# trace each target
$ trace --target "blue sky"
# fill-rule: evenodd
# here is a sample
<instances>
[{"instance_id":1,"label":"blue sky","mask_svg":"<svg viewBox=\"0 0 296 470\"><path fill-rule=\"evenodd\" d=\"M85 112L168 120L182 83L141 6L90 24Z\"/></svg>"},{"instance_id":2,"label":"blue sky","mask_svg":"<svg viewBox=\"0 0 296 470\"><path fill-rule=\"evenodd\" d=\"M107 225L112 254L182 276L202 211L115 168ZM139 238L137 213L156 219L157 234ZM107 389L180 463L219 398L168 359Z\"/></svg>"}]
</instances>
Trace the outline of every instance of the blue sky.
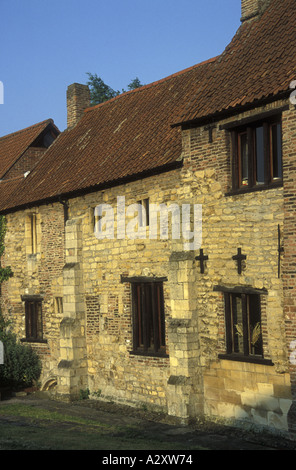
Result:
<instances>
[{"instance_id":1,"label":"blue sky","mask_svg":"<svg viewBox=\"0 0 296 470\"><path fill-rule=\"evenodd\" d=\"M68 85L75 82L87 83L87 72L95 73L114 89L119 90L126 87L137 76L143 84L148 84L215 56L223 51L232 38L240 24L241 0L141 0L0 0L0 80L4 85L4 104L0 104L0 137L49 118L63 131L66 127L66 92Z\"/></svg>"}]
</instances>

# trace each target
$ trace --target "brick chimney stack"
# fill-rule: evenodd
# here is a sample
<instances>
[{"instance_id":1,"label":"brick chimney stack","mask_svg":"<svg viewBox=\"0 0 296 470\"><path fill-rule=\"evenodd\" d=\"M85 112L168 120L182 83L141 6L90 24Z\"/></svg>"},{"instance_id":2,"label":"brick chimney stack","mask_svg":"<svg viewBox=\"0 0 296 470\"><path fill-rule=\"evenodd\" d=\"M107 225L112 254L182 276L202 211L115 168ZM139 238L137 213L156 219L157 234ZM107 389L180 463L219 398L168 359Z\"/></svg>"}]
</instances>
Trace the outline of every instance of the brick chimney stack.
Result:
<instances>
[{"instance_id":1,"label":"brick chimney stack","mask_svg":"<svg viewBox=\"0 0 296 470\"><path fill-rule=\"evenodd\" d=\"M241 20L242 22L253 19L255 17L263 13L269 5L270 4L272 0L241 0L241 9L242 15Z\"/></svg>"},{"instance_id":2,"label":"brick chimney stack","mask_svg":"<svg viewBox=\"0 0 296 470\"><path fill-rule=\"evenodd\" d=\"M75 126L79 120L82 116L85 109L90 106L90 91L88 86L78 83L74 83L69 86L67 90L67 127L69 128Z\"/></svg>"}]
</instances>

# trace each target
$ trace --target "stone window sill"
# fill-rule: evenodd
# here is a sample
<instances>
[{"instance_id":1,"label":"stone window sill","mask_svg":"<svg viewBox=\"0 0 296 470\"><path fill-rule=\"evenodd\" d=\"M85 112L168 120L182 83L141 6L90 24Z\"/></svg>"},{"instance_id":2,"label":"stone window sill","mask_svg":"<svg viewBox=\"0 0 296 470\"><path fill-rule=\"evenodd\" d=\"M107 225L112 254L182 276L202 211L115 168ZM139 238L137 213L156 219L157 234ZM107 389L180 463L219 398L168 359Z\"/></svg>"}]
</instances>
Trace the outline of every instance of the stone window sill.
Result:
<instances>
[{"instance_id":1,"label":"stone window sill","mask_svg":"<svg viewBox=\"0 0 296 470\"><path fill-rule=\"evenodd\" d=\"M130 351L130 355L133 356L153 357L160 358L169 358L169 355L164 352L161 352L161 351L157 353L148 351L149 352L139 351Z\"/></svg>"},{"instance_id":2,"label":"stone window sill","mask_svg":"<svg viewBox=\"0 0 296 470\"><path fill-rule=\"evenodd\" d=\"M237 189L230 190L230 191L225 194L226 198L228 196L232 196L244 194L254 192L269 190L282 187L283 183L282 179L274 182L268 185L266 184L250 187L244 187Z\"/></svg>"},{"instance_id":3,"label":"stone window sill","mask_svg":"<svg viewBox=\"0 0 296 470\"><path fill-rule=\"evenodd\" d=\"M250 356L245 356L238 354L219 354L218 357L219 359L235 361L240 362L245 362L259 364L270 366L274 365L272 361L268 359L260 358L262 357Z\"/></svg>"},{"instance_id":4,"label":"stone window sill","mask_svg":"<svg viewBox=\"0 0 296 470\"><path fill-rule=\"evenodd\" d=\"M19 340L24 343L37 343L46 344L49 342L45 339L35 339L23 338Z\"/></svg>"}]
</instances>

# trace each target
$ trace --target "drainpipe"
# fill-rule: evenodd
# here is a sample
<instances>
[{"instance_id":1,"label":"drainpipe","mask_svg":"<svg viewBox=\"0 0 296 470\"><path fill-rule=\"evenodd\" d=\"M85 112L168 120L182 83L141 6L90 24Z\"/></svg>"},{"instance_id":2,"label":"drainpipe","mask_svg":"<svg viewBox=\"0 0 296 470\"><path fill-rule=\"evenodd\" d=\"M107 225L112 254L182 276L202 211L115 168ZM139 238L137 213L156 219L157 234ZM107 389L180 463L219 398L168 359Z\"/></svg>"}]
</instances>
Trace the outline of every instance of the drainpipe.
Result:
<instances>
[{"instance_id":1,"label":"drainpipe","mask_svg":"<svg viewBox=\"0 0 296 470\"><path fill-rule=\"evenodd\" d=\"M69 218L69 205L67 200L62 200L60 197L59 202L63 205L64 213L64 223L65 225L68 220Z\"/></svg>"}]
</instances>

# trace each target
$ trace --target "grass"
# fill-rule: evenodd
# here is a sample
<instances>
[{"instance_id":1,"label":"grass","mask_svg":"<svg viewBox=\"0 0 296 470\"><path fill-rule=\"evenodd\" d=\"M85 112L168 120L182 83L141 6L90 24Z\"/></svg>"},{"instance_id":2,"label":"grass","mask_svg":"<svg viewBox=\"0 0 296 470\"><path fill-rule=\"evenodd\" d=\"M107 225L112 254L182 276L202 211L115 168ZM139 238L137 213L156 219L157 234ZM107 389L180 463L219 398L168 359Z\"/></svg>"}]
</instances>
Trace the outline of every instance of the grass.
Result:
<instances>
[{"instance_id":1,"label":"grass","mask_svg":"<svg viewBox=\"0 0 296 470\"><path fill-rule=\"evenodd\" d=\"M0 420L2 413L6 416L11 416L27 418L31 420L42 420L49 421L57 423L59 422L72 423L91 426L98 427L111 427L105 424L99 423L96 421L70 415L62 413L55 411L51 411L44 409L18 404L14 404L10 405L6 405L2 412L0 411Z\"/></svg>"},{"instance_id":2,"label":"grass","mask_svg":"<svg viewBox=\"0 0 296 470\"><path fill-rule=\"evenodd\" d=\"M0 408L0 450L176 450L193 450L183 444L177 444L169 440L160 441L156 436L148 436L142 433L138 427L129 425L122 426L107 424L94 420L72 415L21 404L6 404Z\"/></svg>"}]
</instances>

